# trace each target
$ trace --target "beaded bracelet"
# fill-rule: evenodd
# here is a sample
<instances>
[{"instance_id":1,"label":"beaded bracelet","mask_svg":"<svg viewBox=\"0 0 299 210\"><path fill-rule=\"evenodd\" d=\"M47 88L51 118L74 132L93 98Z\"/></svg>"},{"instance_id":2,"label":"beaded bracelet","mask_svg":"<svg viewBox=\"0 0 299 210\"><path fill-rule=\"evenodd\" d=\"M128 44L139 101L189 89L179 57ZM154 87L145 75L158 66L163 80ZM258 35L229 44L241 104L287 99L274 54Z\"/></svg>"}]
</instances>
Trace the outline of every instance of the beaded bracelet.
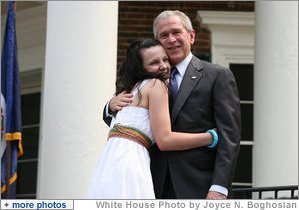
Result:
<instances>
[{"instance_id":1,"label":"beaded bracelet","mask_svg":"<svg viewBox=\"0 0 299 210\"><path fill-rule=\"evenodd\" d=\"M213 142L207 146L207 147L212 149L216 147L218 143L218 135L216 131L211 129L206 132L210 133L213 137Z\"/></svg>"}]
</instances>

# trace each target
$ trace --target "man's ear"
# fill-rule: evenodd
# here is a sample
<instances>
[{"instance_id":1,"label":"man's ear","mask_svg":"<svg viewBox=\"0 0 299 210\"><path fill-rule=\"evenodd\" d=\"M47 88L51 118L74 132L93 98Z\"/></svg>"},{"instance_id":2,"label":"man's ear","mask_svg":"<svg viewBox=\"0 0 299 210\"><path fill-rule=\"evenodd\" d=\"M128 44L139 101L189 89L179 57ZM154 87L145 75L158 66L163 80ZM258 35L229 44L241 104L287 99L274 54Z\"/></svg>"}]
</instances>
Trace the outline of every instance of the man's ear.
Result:
<instances>
[{"instance_id":1,"label":"man's ear","mask_svg":"<svg viewBox=\"0 0 299 210\"><path fill-rule=\"evenodd\" d=\"M195 41L195 37L196 33L195 35L195 30L192 29L192 30L189 35L190 35L190 41L192 45Z\"/></svg>"}]
</instances>

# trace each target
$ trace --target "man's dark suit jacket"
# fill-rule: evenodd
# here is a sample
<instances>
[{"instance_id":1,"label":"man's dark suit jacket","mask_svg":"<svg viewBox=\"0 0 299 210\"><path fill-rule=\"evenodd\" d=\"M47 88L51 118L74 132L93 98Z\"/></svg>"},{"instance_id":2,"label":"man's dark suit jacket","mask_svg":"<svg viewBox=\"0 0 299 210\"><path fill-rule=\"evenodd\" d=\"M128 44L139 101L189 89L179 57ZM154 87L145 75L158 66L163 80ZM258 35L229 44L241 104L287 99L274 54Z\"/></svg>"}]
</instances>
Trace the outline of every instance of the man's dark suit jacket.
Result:
<instances>
[{"instance_id":1,"label":"man's dark suit jacket","mask_svg":"<svg viewBox=\"0 0 299 210\"><path fill-rule=\"evenodd\" d=\"M156 198L161 198L166 177L167 170L169 170L175 193L178 199L201 199L205 198L211 185L219 185L230 189L233 175L238 155L240 142L240 130L241 123L239 97L236 82L231 70L200 60L194 56L188 66L182 81L177 98L171 110L172 131L193 133L200 132L205 132L209 129L216 128L219 138L217 149L211 149L204 147L181 151L160 151L155 143L150 150L151 160L151 168L155 191ZM103 114L104 121L108 124L112 121Z\"/></svg>"}]
</instances>

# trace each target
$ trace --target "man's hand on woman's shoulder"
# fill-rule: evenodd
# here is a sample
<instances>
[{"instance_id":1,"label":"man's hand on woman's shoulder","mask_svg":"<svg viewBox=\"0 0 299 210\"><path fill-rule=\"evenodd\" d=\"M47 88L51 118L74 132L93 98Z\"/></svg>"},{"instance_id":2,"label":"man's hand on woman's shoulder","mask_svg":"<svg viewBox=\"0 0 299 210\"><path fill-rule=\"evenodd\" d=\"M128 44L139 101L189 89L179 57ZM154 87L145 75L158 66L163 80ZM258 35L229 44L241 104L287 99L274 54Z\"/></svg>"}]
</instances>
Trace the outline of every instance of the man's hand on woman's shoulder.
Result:
<instances>
[{"instance_id":1,"label":"man's hand on woman's shoulder","mask_svg":"<svg viewBox=\"0 0 299 210\"><path fill-rule=\"evenodd\" d=\"M116 96L113 97L109 102L109 111L110 113L114 113L119 111L123 109L122 108L130 104L133 100L133 94L131 93L126 93L125 91L123 92L122 92Z\"/></svg>"}]
</instances>

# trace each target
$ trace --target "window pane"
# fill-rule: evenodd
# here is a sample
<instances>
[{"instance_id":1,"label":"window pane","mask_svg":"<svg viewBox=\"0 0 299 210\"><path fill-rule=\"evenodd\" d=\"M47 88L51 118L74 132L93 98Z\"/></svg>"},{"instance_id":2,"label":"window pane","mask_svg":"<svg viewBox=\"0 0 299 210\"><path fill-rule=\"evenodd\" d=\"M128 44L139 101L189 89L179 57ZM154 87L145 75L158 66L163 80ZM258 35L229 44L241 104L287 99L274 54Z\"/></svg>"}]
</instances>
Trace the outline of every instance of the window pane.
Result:
<instances>
[{"instance_id":1,"label":"window pane","mask_svg":"<svg viewBox=\"0 0 299 210\"><path fill-rule=\"evenodd\" d=\"M237 162L235 174L233 180L233 182L252 183L252 146L250 145L242 145L240 148L239 157Z\"/></svg>"},{"instance_id":2,"label":"window pane","mask_svg":"<svg viewBox=\"0 0 299 210\"><path fill-rule=\"evenodd\" d=\"M22 142L24 154L20 157L20 160L36 158L38 157L38 146L39 140L38 142L39 136L39 128L38 126L36 127L23 129L22 134Z\"/></svg>"},{"instance_id":3,"label":"window pane","mask_svg":"<svg viewBox=\"0 0 299 210\"><path fill-rule=\"evenodd\" d=\"M22 194L20 195L16 195L16 198L19 199L35 199L36 198L36 194Z\"/></svg>"},{"instance_id":4,"label":"window pane","mask_svg":"<svg viewBox=\"0 0 299 210\"><path fill-rule=\"evenodd\" d=\"M211 55L209 54L204 54L200 53L202 54L194 54L196 57L202 60L206 61L211 62Z\"/></svg>"},{"instance_id":5,"label":"window pane","mask_svg":"<svg viewBox=\"0 0 299 210\"><path fill-rule=\"evenodd\" d=\"M253 105L251 104L241 104L241 138L242 140L251 141L253 140Z\"/></svg>"},{"instance_id":6,"label":"window pane","mask_svg":"<svg viewBox=\"0 0 299 210\"><path fill-rule=\"evenodd\" d=\"M24 95L21 96L22 114L22 125L28 125L35 124L39 124L40 118L40 93L36 93L32 94Z\"/></svg>"},{"instance_id":7,"label":"window pane","mask_svg":"<svg viewBox=\"0 0 299 210\"><path fill-rule=\"evenodd\" d=\"M230 68L234 75L236 80L239 92L240 97L240 101L241 100L253 101L253 64L230 64Z\"/></svg>"},{"instance_id":8,"label":"window pane","mask_svg":"<svg viewBox=\"0 0 299 210\"><path fill-rule=\"evenodd\" d=\"M28 162L18 163L18 170L17 189L17 194L29 194L36 193L36 189L37 171L37 161L30 161L32 162Z\"/></svg>"}]
</instances>

